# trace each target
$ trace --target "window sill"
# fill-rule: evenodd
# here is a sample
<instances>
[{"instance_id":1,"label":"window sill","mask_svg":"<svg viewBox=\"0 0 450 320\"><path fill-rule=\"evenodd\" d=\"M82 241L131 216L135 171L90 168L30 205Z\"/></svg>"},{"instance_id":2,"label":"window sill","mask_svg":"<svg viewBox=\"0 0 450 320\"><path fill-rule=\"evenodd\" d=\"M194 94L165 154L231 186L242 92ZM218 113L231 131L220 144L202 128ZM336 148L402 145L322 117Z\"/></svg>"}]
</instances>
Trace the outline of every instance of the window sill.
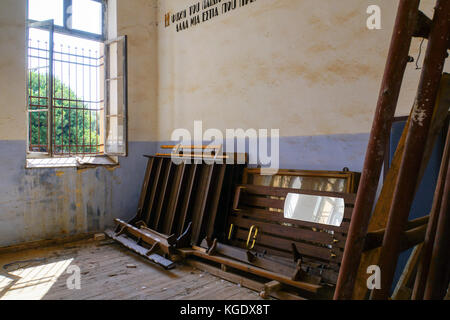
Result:
<instances>
[{"instance_id":1,"label":"window sill","mask_svg":"<svg viewBox=\"0 0 450 320\"><path fill-rule=\"evenodd\" d=\"M93 167L102 166L114 167L119 165L118 158L116 157L103 156L91 157L78 157L56 158L30 158L26 159L26 169L47 168L89 168Z\"/></svg>"}]
</instances>

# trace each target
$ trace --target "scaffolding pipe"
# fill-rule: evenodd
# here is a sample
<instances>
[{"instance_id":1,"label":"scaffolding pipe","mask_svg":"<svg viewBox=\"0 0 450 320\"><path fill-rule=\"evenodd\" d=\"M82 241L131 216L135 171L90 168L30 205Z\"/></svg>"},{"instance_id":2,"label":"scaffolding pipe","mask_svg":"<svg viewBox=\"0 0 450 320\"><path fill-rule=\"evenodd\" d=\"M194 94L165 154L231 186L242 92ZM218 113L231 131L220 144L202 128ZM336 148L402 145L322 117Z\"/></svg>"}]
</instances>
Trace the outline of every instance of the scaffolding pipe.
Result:
<instances>
[{"instance_id":1,"label":"scaffolding pipe","mask_svg":"<svg viewBox=\"0 0 450 320\"><path fill-rule=\"evenodd\" d=\"M404 74L409 58L409 51L413 33L415 29L419 5L419 0L400 0L386 65L375 114L374 120L359 188L350 226L336 289L334 299L351 299L354 287L369 222L374 203L388 140Z\"/></svg>"},{"instance_id":2,"label":"scaffolding pipe","mask_svg":"<svg viewBox=\"0 0 450 320\"><path fill-rule=\"evenodd\" d=\"M447 164L449 160L450 150L450 130L448 130L445 147L442 159L440 171L438 179L429 222L428 223L427 230L420 258L412 295L412 300L422 300L423 298L430 265L433 248L439 217L443 196L445 181L447 174Z\"/></svg>"},{"instance_id":3,"label":"scaffolding pipe","mask_svg":"<svg viewBox=\"0 0 450 320\"><path fill-rule=\"evenodd\" d=\"M449 281L449 265L450 227L450 210L449 206L450 196L450 162L447 162L447 172L442 202L440 210L439 218L431 260L431 263L426 286L424 297L425 300L442 300L445 296Z\"/></svg>"},{"instance_id":4,"label":"scaffolding pipe","mask_svg":"<svg viewBox=\"0 0 450 320\"><path fill-rule=\"evenodd\" d=\"M450 36L450 0L437 0L434 17L421 78L405 145L405 149L390 210L386 232L381 250L379 264L381 271L381 288L372 290L372 299L388 299L400 251L401 240L400 235L406 225L418 182L424 153L438 94L447 51L447 46Z\"/></svg>"}]
</instances>

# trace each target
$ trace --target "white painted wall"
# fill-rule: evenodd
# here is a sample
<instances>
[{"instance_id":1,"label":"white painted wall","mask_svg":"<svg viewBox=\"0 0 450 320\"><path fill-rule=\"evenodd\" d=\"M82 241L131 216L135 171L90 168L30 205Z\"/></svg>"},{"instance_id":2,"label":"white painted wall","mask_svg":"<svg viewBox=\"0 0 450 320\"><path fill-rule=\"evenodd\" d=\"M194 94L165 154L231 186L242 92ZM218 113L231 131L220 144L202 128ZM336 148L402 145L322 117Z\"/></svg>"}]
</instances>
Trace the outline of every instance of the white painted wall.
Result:
<instances>
[{"instance_id":1,"label":"white painted wall","mask_svg":"<svg viewBox=\"0 0 450 320\"><path fill-rule=\"evenodd\" d=\"M26 140L26 71L25 67L26 63L26 51L25 47L26 37L25 32L26 0L1 0L0 21L0 126L0 140Z\"/></svg>"},{"instance_id":2,"label":"white painted wall","mask_svg":"<svg viewBox=\"0 0 450 320\"><path fill-rule=\"evenodd\" d=\"M176 12L194 4L196 0L160 0L158 11L159 88L158 93L158 140L167 140L174 128L187 128L192 130L194 120L203 120L205 128L279 128L282 136L305 136L366 133L370 131L398 5L398 1L390 0L363 1L359 0L257 0L251 4L178 33L173 25L168 28L164 27L164 13ZM408 115L417 89L420 73L413 64L409 63L398 107L398 115ZM366 26L368 4L379 4L382 10L382 30L369 31ZM432 17L434 0L424 0L421 9ZM417 58L420 39L412 42L411 55Z\"/></svg>"},{"instance_id":3,"label":"white painted wall","mask_svg":"<svg viewBox=\"0 0 450 320\"><path fill-rule=\"evenodd\" d=\"M129 82L128 87L129 103L129 141L156 141L156 129L158 119L155 116L157 109L157 67L158 61L157 54L157 21L156 0L116 0L118 3L118 35L128 35L128 70Z\"/></svg>"}]
</instances>

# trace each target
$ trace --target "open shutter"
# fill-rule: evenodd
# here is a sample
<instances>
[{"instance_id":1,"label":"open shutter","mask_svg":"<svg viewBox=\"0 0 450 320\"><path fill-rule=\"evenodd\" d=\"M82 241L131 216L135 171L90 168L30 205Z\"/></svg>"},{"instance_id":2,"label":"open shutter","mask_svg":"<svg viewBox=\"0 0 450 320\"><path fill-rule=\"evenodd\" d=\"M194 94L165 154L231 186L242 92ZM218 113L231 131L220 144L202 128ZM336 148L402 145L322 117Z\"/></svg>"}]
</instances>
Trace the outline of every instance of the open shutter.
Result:
<instances>
[{"instance_id":1,"label":"open shutter","mask_svg":"<svg viewBox=\"0 0 450 320\"><path fill-rule=\"evenodd\" d=\"M53 102L53 49L54 20L48 20L46 21L29 23L27 27L28 68L27 71L27 126L28 130L27 141L27 152L30 157L34 155L40 156L45 155L52 156L52 150L53 114L52 110ZM30 32L34 29L39 29L39 32L44 32L48 33L48 41L43 42L30 40Z\"/></svg>"},{"instance_id":2,"label":"open shutter","mask_svg":"<svg viewBox=\"0 0 450 320\"><path fill-rule=\"evenodd\" d=\"M112 156L127 156L127 147L128 143L127 130L127 106L128 102L127 91L127 36L122 36L116 39L106 41L104 46L105 68L105 110L104 115L105 131L104 138L105 154Z\"/></svg>"}]
</instances>

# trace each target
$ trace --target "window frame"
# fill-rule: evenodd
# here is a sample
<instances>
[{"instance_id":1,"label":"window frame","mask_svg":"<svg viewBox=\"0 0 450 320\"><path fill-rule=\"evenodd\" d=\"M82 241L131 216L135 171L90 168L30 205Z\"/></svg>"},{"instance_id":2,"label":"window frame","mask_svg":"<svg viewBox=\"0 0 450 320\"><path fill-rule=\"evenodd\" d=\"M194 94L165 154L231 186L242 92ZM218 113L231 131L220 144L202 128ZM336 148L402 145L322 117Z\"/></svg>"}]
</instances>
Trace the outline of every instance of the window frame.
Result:
<instances>
[{"instance_id":1,"label":"window frame","mask_svg":"<svg viewBox=\"0 0 450 320\"><path fill-rule=\"evenodd\" d=\"M27 87L26 91L27 97L26 107L27 111L27 158L49 158L53 157L52 145L53 133L51 129L53 127L52 122L53 118L50 116L53 112L52 108L53 104L53 68L49 67L49 83L47 102L47 110L35 111L33 112L47 112L47 152L34 152L30 151L30 112L30 101L28 94L29 72L28 74L29 33L29 29L32 28L41 29L49 32L49 65L50 67L53 63L54 41L53 43L54 25L53 20L43 20L45 21L28 22L26 28L27 70L26 75Z\"/></svg>"},{"instance_id":2,"label":"window frame","mask_svg":"<svg viewBox=\"0 0 450 320\"><path fill-rule=\"evenodd\" d=\"M63 1L63 26L54 25L54 32L71 36L79 37L80 38L102 42L106 41L107 29L107 0L89 0L102 4L102 34L97 34L79 30L73 29L68 25L68 20L72 15L68 12L67 8L72 6L72 2L78 0L60 0ZM27 22L31 23L40 22L32 19L28 19L29 0L27 0Z\"/></svg>"},{"instance_id":3,"label":"window frame","mask_svg":"<svg viewBox=\"0 0 450 320\"><path fill-rule=\"evenodd\" d=\"M52 126L49 126L48 141L49 147L47 152L30 152L28 142L29 132L27 131L27 168L34 168L39 167L32 163L28 164L28 160L32 161L42 159L60 159L67 163L67 158L76 158L77 163L91 162L91 164L96 164L96 158L99 165L104 165L118 164L118 156L128 156L128 135L127 112L128 106L127 91L127 61L126 36L122 36L115 39L108 39L108 13L107 0L89 0L102 4L102 34L97 34L84 31L71 29L68 22L71 17L67 8L71 6L74 0L63 0L63 26L53 24L50 28L51 32L80 38L100 42L106 47L110 43L125 39L125 50L124 55L125 59L123 66L125 74L124 85L124 103L123 107L125 112L125 124L123 133L125 141L125 153L108 153L106 149L106 141L104 141L104 146L103 154L86 156L87 155L73 155L69 157L54 155L52 151L52 141L53 137ZM29 0L27 0L26 15L27 26L26 35L27 61L28 66L29 27L41 29L45 30L49 30L49 26L44 24L52 23L53 20L39 21L28 19L29 13ZM27 129L29 131L28 100L28 92L27 95ZM105 62L104 81L107 77L108 72ZM103 118L103 130L106 130L106 116ZM106 102L106 91L105 92L104 100L105 98L104 116L107 109ZM47 111L49 115L52 113L51 107L52 103L49 103L49 107ZM61 164L57 162L56 164L48 165L50 167L59 167ZM107 158L112 162L108 164L102 159ZM103 133L104 140L106 139L106 132ZM103 88L106 89L106 80ZM28 71L27 73L27 84L28 82ZM53 118L50 116L47 118Z\"/></svg>"},{"instance_id":4,"label":"window frame","mask_svg":"<svg viewBox=\"0 0 450 320\"><path fill-rule=\"evenodd\" d=\"M104 89L104 136L104 154L112 156L121 156L125 157L128 156L128 48L128 44L127 35L126 35L104 41L104 62L105 66ZM123 126L123 151L121 152L112 150L108 151L110 144L108 142L110 138L108 130L110 122L113 117L116 117L118 122L120 118L122 118ZM122 78L122 102L123 114L120 114L119 110L115 113L111 112L110 100L111 96L110 84L114 81L116 81ZM117 61L117 67L122 66L122 73L121 77L119 69L116 71L119 73L117 78L111 77L111 70L109 69L111 44L118 44L122 43L122 62ZM118 100L117 110L119 106L120 101ZM120 51L118 47L118 56Z\"/></svg>"}]
</instances>

